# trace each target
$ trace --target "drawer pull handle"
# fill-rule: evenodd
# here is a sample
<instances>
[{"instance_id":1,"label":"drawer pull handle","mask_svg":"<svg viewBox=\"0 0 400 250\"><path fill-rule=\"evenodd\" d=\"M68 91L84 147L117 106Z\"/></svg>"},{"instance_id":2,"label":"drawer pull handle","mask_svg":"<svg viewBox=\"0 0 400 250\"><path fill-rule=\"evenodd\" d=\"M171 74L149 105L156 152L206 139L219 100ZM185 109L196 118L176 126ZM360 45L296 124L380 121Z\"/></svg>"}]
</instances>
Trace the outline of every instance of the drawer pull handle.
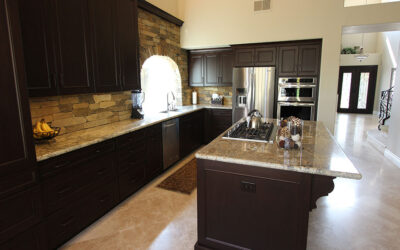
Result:
<instances>
[{"instance_id":1,"label":"drawer pull handle","mask_svg":"<svg viewBox=\"0 0 400 250\"><path fill-rule=\"evenodd\" d=\"M55 166L54 165L54 169L57 169L62 168L70 164L68 163L70 162L66 162L59 164Z\"/></svg>"},{"instance_id":2,"label":"drawer pull handle","mask_svg":"<svg viewBox=\"0 0 400 250\"><path fill-rule=\"evenodd\" d=\"M70 186L64 188L63 189L58 191L58 194L61 195L66 193L70 191L71 189L72 191L72 187Z\"/></svg>"},{"instance_id":3,"label":"drawer pull handle","mask_svg":"<svg viewBox=\"0 0 400 250\"><path fill-rule=\"evenodd\" d=\"M103 196L100 200L99 199L100 203L106 202L104 201L108 200L108 198L106 194L105 196Z\"/></svg>"},{"instance_id":4,"label":"drawer pull handle","mask_svg":"<svg viewBox=\"0 0 400 250\"><path fill-rule=\"evenodd\" d=\"M60 224L62 227L65 227L72 223L74 221L74 217L69 217L65 222Z\"/></svg>"},{"instance_id":5,"label":"drawer pull handle","mask_svg":"<svg viewBox=\"0 0 400 250\"><path fill-rule=\"evenodd\" d=\"M107 170L104 168L100 170L96 173L99 175L105 174L103 173Z\"/></svg>"},{"instance_id":6,"label":"drawer pull handle","mask_svg":"<svg viewBox=\"0 0 400 250\"><path fill-rule=\"evenodd\" d=\"M94 152L99 153L102 151L99 149L98 149Z\"/></svg>"}]
</instances>

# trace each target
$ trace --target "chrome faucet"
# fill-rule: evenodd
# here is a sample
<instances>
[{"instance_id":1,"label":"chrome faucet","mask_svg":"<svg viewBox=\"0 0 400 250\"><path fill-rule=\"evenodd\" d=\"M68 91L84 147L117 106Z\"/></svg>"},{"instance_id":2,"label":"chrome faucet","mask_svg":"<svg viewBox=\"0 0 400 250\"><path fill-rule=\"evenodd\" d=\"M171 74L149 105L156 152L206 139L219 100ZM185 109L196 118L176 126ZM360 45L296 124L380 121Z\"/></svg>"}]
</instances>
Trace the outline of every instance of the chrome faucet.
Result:
<instances>
[{"instance_id":1,"label":"chrome faucet","mask_svg":"<svg viewBox=\"0 0 400 250\"><path fill-rule=\"evenodd\" d=\"M173 91L169 91L167 94L167 111L172 111L176 109L176 99L174 94Z\"/></svg>"}]
</instances>

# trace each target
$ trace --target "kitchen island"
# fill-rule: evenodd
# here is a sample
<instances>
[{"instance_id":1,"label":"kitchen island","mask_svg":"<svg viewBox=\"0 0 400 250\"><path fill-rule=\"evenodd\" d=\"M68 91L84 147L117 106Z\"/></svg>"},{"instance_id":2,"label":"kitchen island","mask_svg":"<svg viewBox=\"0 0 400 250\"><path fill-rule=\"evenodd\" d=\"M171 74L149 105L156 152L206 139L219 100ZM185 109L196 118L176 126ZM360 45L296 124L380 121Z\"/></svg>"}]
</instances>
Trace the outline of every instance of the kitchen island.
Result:
<instances>
[{"instance_id":1,"label":"kitchen island","mask_svg":"<svg viewBox=\"0 0 400 250\"><path fill-rule=\"evenodd\" d=\"M334 188L333 178L338 177L357 179L361 179L361 175L344 153L333 137L321 122L305 121L303 131L302 150L285 150L280 148L275 144L246 141L236 141L223 139L222 135L196 153L198 172L198 241L194 249L306 249L309 212L316 207L317 198L328 195Z\"/></svg>"}]
</instances>

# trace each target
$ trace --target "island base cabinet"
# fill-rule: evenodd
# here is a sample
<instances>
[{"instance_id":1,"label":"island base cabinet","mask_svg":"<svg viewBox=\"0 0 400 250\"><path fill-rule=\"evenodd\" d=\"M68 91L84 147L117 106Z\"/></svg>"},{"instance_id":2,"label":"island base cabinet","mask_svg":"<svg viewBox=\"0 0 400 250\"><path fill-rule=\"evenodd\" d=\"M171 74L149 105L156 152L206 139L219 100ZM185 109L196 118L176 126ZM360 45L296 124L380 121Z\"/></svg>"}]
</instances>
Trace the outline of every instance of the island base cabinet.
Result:
<instances>
[{"instance_id":1,"label":"island base cabinet","mask_svg":"<svg viewBox=\"0 0 400 250\"><path fill-rule=\"evenodd\" d=\"M308 221L310 198L311 176L307 174L227 163L197 159L198 171L198 241L194 249L306 249Z\"/></svg>"}]
</instances>

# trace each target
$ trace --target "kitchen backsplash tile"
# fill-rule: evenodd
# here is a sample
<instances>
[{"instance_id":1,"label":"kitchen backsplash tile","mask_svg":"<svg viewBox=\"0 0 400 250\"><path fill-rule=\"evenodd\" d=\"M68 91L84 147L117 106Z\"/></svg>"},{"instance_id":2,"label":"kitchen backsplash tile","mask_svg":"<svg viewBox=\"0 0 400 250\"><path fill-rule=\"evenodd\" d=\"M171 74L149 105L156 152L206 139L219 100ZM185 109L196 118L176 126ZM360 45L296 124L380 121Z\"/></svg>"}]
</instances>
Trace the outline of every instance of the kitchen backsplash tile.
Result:
<instances>
[{"instance_id":1,"label":"kitchen backsplash tile","mask_svg":"<svg viewBox=\"0 0 400 250\"><path fill-rule=\"evenodd\" d=\"M224 105L232 106L232 87L197 87L195 88L194 88L198 94L198 103L201 104L211 104L211 98L212 94L216 93L216 94L224 96Z\"/></svg>"},{"instance_id":2,"label":"kitchen backsplash tile","mask_svg":"<svg viewBox=\"0 0 400 250\"><path fill-rule=\"evenodd\" d=\"M46 97L30 98L30 106L33 125L39 120L44 119L48 122L52 122L52 126L60 127L62 128L61 133L67 133L123 120L130 119L130 113L132 108L132 104L130 91L102 94L86 94L66 96L58 96Z\"/></svg>"}]
</instances>

